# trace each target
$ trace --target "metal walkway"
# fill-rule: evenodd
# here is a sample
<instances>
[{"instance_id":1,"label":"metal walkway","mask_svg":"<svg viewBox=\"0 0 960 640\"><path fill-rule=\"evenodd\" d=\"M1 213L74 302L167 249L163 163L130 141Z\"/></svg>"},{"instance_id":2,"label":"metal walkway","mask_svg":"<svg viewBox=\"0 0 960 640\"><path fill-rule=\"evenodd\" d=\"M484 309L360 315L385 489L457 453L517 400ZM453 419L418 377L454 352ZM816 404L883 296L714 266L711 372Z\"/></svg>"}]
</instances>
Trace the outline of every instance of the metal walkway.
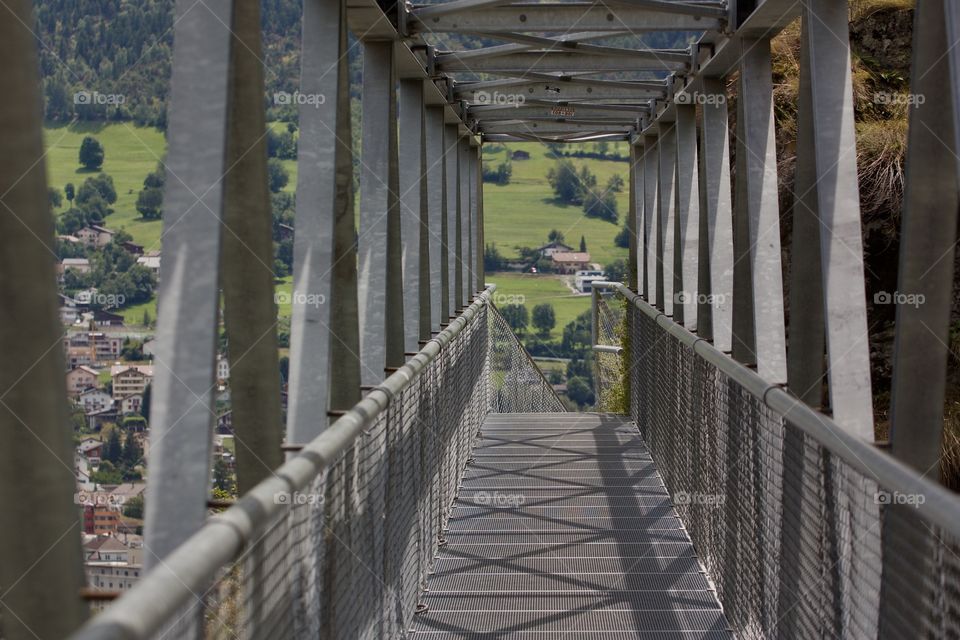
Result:
<instances>
[{"instance_id":1,"label":"metal walkway","mask_svg":"<svg viewBox=\"0 0 960 640\"><path fill-rule=\"evenodd\" d=\"M421 602L428 608L418 616L413 636L427 638L536 638L545 640L562 637L635 638L731 638L728 623L657 469L633 422L617 415L571 414L490 414L482 428L450 519L446 539Z\"/></svg>"}]
</instances>

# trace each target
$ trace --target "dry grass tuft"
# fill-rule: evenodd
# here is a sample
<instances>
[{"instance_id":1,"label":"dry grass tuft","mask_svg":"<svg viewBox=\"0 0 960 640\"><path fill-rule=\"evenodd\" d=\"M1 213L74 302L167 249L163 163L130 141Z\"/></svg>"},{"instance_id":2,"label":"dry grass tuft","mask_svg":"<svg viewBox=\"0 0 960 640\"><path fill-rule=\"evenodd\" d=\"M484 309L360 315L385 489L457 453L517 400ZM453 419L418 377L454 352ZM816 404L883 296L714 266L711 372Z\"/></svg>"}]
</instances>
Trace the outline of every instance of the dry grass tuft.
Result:
<instances>
[{"instance_id":1,"label":"dry grass tuft","mask_svg":"<svg viewBox=\"0 0 960 640\"><path fill-rule=\"evenodd\" d=\"M850 22L861 20L876 12L886 10L906 10L914 8L915 4L915 0L850 0L849 4L850 18Z\"/></svg>"}]
</instances>

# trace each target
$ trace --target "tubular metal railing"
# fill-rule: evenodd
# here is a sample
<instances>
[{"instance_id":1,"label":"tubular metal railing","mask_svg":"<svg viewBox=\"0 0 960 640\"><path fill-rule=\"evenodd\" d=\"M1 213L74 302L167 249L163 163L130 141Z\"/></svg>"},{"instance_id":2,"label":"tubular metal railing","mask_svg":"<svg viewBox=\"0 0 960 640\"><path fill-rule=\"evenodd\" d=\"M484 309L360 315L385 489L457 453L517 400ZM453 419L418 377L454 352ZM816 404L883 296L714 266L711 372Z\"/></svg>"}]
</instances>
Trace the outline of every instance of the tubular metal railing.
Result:
<instances>
[{"instance_id":1,"label":"tubular metal railing","mask_svg":"<svg viewBox=\"0 0 960 640\"><path fill-rule=\"evenodd\" d=\"M675 322L620 283L593 283L614 290L630 303L630 410L650 448L708 573L714 579L720 599L739 637L957 638L960 628L960 498L876 446L853 435L776 384L772 384Z\"/></svg>"},{"instance_id":2,"label":"tubular metal railing","mask_svg":"<svg viewBox=\"0 0 960 640\"><path fill-rule=\"evenodd\" d=\"M73 639L234 637L257 638L392 638L410 627L426 572L434 558L472 441L487 413L494 411L504 392L494 383L506 342L490 338L503 330L490 301L492 285L417 354L294 456L227 510L210 518L197 533L166 557L126 594L82 628ZM537 393L512 394L510 405L516 411L554 411L559 401L545 382ZM511 355L509 371L517 374L525 360L522 354ZM524 398L537 400L528 406L518 406ZM523 373L532 380L536 370Z\"/></svg>"}]
</instances>

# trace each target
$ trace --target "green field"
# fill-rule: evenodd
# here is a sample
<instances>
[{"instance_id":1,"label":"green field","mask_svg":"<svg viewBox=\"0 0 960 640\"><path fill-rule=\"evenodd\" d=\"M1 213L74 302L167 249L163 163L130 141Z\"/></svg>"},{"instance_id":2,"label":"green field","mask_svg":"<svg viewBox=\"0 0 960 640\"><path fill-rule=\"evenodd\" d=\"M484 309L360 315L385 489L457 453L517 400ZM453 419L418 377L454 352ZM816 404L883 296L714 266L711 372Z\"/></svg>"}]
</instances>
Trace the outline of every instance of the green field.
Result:
<instances>
[{"instance_id":1,"label":"green field","mask_svg":"<svg viewBox=\"0 0 960 640\"><path fill-rule=\"evenodd\" d=\"M491 165L502 163L508 153L522 149L530 154L530 160L513 160L511 184L500 186L488 183L484 185L485 242L495 244L504 256L513 257L517 255L516 246L538 247L546 243L548 233L552 228L562 231L568 244L577 250L581 235L585 237L588 251L594 262L605 265L616 259L627 257L627 250L614 246L614 238L621 228L628 212L628 196L626 190L616 194L619 223L615 224L593 218L586 218L579 206L556 204L546 174L557 161L547 156L548 148L538 143L508 143L506 152L484 153L484 160ZM572 158L578 168L585 163L597 177L597 191L601 194L611 176L618 173L627 182L629 167L627 162ZM625 146L611 145L611 149L626 153Z\"/></svg>"},{"instance_id":2,"label":"green field","mask_svg":"<svg viewBox=\"0 0 960 640\"><path fill-rule=\"evenodd\" d=\"M153 128L137 127L130 123L78 123L44 128L44 136L48 181L51 187L62 190L67 183L73 183L78 190L85 179L96 174L81 168L78 158L80 144L86 135L94 136L104 147L105 159L102 170L112 177L117 194L117 201L113 206L114 212L105 219L105 225L111 229L124 229L133 236L134 242L144 245L145 250L160 250L161 221L143 221L135 208L135 202L147 174L155 169L165 153L166 144L163 132ZM64 206L54 213L62 213L68 204L64 200Z\"/></svg>"},{"instance_id":3,"label":"green field","mask_svg":"<svg viewBox=\"0 0 960 640\"><path fill-rule=\"evenodd\" d=\"M496 284L495 301L498 306L514 303L523 303L531 314L534 306L545 303L551 304L554 308L556 319L556 325L550 335L551 340L559 341L562 336L563 328L580 314L590 309L590 296L574 294L563 282L561 276L541 274L491 273L486 276L487 282Z\"/></svg>"}]
</instances>

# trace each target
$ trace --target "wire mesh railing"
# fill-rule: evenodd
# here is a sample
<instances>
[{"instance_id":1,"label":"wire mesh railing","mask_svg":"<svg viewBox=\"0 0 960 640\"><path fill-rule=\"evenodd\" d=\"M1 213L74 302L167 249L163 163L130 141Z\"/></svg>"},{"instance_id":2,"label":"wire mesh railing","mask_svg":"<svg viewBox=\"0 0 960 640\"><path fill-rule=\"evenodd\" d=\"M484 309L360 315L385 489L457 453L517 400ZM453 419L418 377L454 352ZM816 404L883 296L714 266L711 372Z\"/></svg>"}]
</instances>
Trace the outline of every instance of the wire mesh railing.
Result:
<instances>
[{"instance_id":1,"label":"wire mesh railing","mask_svg":"<svg viewBox=\"0 0 960 640\"><path fill-rule=\"evenodd\" d=\"M491 410L496 413L544 412L566 412L565 407L540 369L534 362L497 309L491 305L489 312L490 322Z\"/></svg>"},{"instance_id":2,"label":"wire mesh railing","mask_svg":"<svg viewBox=\"0 0 960 640\"><path fill-rule=\"evenodd\" d=\"M487 413L500 411L558 411L559 401L546 381L532 383L540 373L512 336L490 301L490 288L417 355L273 474L224 512L212 517L201 530L167 557L127 593L74 636L82 639L129 638L400 638L410 629L427 573L436 554L472 443Z\"/></svg>"},{"instance_id":3,"label":"wire mesh railing","mask_svg":"<svg viewBox=\"0 0 960 640\"><path fill-rule=\"evenodd\" d=\"M632 349L629 366L632 415L647 443L738 637L745 638L960 638L960 499L871 444L850 435L776 385L772 385L684 329L620 285L614 286L629 304Z\"/></svg>"},{"instance_id":4,"label":"wire mesh railing","mask_svg":"<svg viewBox=\"0 0 960 640\"><path fill-rule=\"evenodd\" d=\"M629 336L626 323L628 317L624 301L611 292L598 291L592 296L595 309L593 316L595 322L593 351L595 388L598 409L606 412L625 413L627 404L628 382L623 374L624 360L624 348L629 345Z\"/></svg>"}]
</instances>

